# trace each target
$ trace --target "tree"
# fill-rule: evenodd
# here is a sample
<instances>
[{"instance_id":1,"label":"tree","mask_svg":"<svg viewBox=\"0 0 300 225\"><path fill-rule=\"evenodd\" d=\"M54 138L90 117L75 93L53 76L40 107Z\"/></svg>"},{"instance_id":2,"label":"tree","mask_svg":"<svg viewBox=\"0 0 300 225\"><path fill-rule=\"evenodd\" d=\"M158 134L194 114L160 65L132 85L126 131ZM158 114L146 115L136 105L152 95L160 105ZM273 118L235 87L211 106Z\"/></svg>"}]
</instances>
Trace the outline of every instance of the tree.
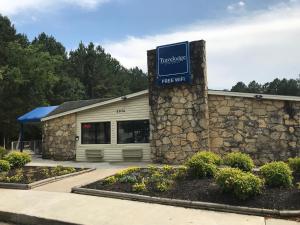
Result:
<instances>
[{"instance_id":1,"label":"tree","mask_svg":"<svg viewBox=\"0 0 300 225\"><path fill-rule=\"evenodd\" d=\"M127 70L115 59L111 55L107 54L103 48L90 43L86 46L81 42L77 49L67 54L65 47L52 36L44 33L39 34L32 42L29 42L25 34L18 34L8 18L0 15L0 99L1 103L0 110L0 145L3 144L3 139L5 136L7 142L17 139L19 126L16 119L21 115L37 107L51 105L58 105L66 101L90 98L94 98L115 97L142 90L147 87L147 75L137 68ZM35 127L29 134L28 138L36 138L41 135L40 127Z\"/></svg>"},{"instance_id":2,"label":"tree","mask_svg":"<svg viewBox=\"0 0 300 225\"><path fill-rule=\"evenodd\" d=\"M82 43L80 43L77 49L70 52L68 71L68 74L72 77L76 77L82 82L85 87L85 93L88 98L93 98L114 97L145 89L147 85L147 77L142 71L137 68L127 70L115 59L111 57L111 55L107 54L101 46L96 46L92 43L89 43L87 47Z\"/></svg>"},{"instance_id":3,"label":"tree","mask_svg":"<svg viewBox=\"0 0 300 225\"><path fill-rule=\"evenodd\" d=\"M251 81L248 85L247 91L251 93L260 93L262 92L262 88L260 84L255 81Z\"/></svg>"},{"instance_id":4,"label":"tree","mask_svg":"<svg viewBox=\"0 0 300 225\"><path fill-rule=\"evenodd\" d=\"M39 34L38 37L34 38L33 42L32 40L32 45L36 45L39 46L40 50L44 52L48 52L51 55L57 55L66 56L66 52L65 48L61 43L56 41L56 40L53 36L49 36L43 32L44 33Z\"/></svg>"},{"instance_id":5,"label":"tree","mask_svg":"<svg viewBox=\"0 0 300 225\"><path fill-rule=\"evenodd\" d=\"M300 80L299 78L295 79L285 79L285 78L281 80L277 78L272 81L266 83L262 85L258 83L255 81L250 82L247 86L243 82L239 82L231 88L231 91L236 91L252 93L261 93L277 95L283 95L300 96Z\"/></svg>"},{"instance_id":6,"label":"tree","mask_svg":"<svg viewBox=\"0 0 300 225\"><path fill-rule=\"evenodd\" d=\"M247 91L248 89L247 85L242 82L239 82L231 88L231 91L234 92L249 92Z\"/></svg>"}]
</instances>

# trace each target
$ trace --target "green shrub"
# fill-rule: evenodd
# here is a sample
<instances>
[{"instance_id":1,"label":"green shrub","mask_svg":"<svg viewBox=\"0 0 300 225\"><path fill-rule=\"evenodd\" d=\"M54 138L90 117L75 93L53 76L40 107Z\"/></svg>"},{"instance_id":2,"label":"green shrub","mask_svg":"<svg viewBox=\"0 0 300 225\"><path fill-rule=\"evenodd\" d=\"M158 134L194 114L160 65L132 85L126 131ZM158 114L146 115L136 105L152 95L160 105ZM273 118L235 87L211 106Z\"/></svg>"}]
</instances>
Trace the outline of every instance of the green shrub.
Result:
<instances>
[{"instance_id":1,"label":"green shrub","mask_svg":"<svg viewBox=\"0 0 300 225\"><path fill-rule=\"evenodd\" d=\"M215 164L205 162L205 161L198 157L198 155L193 155L186 163L186 165L188 169L188 172L191 176L199 178L208 177L209 177L213 176L216 172L218 168L217 167Z\"/></svg>"},{"instance_id":2,"label":"green shrub","mask_svg":"<svg viewBox=\"0 0 300 225\"><path fill-rule=\"evenodd\" d=\"M234 168L238 168L244 171L250 171L254 168L254 164L253 161L249 155L239 152L233 152L226 155L223 160L224 164Z\"/></svg>"},{"instance_id":3,"label":"green shrub","mask_svg":"<svg viewBox=\"0 0 300 225\"><path fill-rule=\"evenodd\" d=\"M288 187L292 186L292 179L293 179L291 170L287 164L283 162L272 162L264 165L260 168L260 172L264 178L267 185L274 187Z\"/></svg>"},{"instance_id":4,"label":"green shrub","mask_svg":"<svg viewBox=\"0 0 300 225\"><path fill-rule=\"evenodd\" d=\"M289 167L294 171L292 172L299 173L300 173L300 157L296 157L294 158L290 158L288 159L288 163Z\"/></svg>"},{"instance_id":5,"label":"green shrub","mask_svg":"<svg viewBox=\"0 0 300 225\"><path fill-rule=\"evenodd\" d=\"M256 195L260 193L263 186L263 180L249 172L244 172L239 169L235 168L222 168L216 175L216 182L219 186L224 192L232 193L235 197L241 200L244 200Z\"/></svg>"},{"instance_id":6,"label":"green shrub","mask_svg":"<svg viewBox=\"0 0 300 225\"><path fill-rule=\"evenodd\" d=\"M42 168L44 169L41 169L40 173L42 173L40 174L47 178L50 177L50 169L46 168Z\"/></svg>"},{"instance_id":7,"label":"green shrub","mask_svg":"<svg viewBox=\"0 0 300 225\"><path fill-rule=\"evenodd\" d=\"M132 186L132 190L135 192L143 192L147 191L146 183L143 179L140 183L136 183Z\"/></svg>"},{"instance_id":8,"label":"green shrub","mask_svg":"<svg viewBox=\"0 0 300 225\"><path fill-rule=\"evenodd\" d=\"M116 178L120 178L127 175L135 172L141 169L138 167L130 167L128 168L123 170L118 172L118 173L115 174Z\"/></svg>"},{"instance_id":9,"label":"green shrub","mask_svg":"<svg viewBox=\"0 0 300 225\"><path fill-rule=\"evenodd\" d=\"M0 159L3 159L6 153L7 153L6 149L0 146Z\"/></svg>"},{"instance_id":10,"label":"green shrub","mask_svg":"<svg viewBox=\"0 0 300 225\"><path fill-rule=\"evenodd\" d=\"M3 158L9 162L11 167L14 168L19 168L24 166L31 161L31 158L29 154L24 152L12 151Z\"/></svg>"},{"instance_id":11,"label":"green shrub","mask_svg":"<svg viewBox=\"0 0 300 225\"><path fill-rule=\"evenodd\" d=\"M162 171L165 173L169 173L173 171L174 169L175 168L169 165L165 165L162 167Z\"/></svg>"},{"instance_id":12,"label":"green shrub","mask_svg":"<svg viewBox=\"0 0 300 225\"><path fill-rule=\"evenodd\" d=\"M218 165L220 165L221 161L221 157L215 153L210 151L203 151L199 152L192 156L194 157L202 160L206 163Z\"/></svg>"},{"instance_id":13,"label":"green shrub","mask_svg":"<svg viewBox=\"0 0 300 225\"><path fill-rule=\"evenodd\" d=\"M181 166L183 165L179 166L180 167L176 168L175 172L171 175L172 177L172 179L181 179L185 177L186 177L186 176L188 172L188 168L185 166Z\"/></svg>"},{"instance_id":14,"label":"green shrub","mask_svg":"<svg viewBox=\"0 0 300 225\"><path fill-rule=\"evenodd\" d=\"M156 183L156 189L161 192L164 192L170 190L174 182L173 181L168 179L165 179L161 181Z\"/></svg>"},{"instance_id":15,"label":"green shrub","mask_svg":"<svg viewBox=\"0 0 300 225\"><path fill-rule=\"evenodd\" d=\"M0 160L0 172L6 172L10 170L10 165L8 161L4 160Z\"/></svg>"},{"instance_id":16,"label":"green shrub","mask_svg":"<svg viewBox=\"0 0 300 225\"><path fill-rule=\"evenodd\" d=\"M126 175L122 177L117 180L121 183L129 183L133 184L137 182L138 181L136 177L137 176L131 175Z\"/></svg>"},{"instance_id":17,"label":"green shrub","mask_svg":"<svg viewBox=\"0 0 300 225\"><path fill-rule=\"evenodd\" d=\"M54 176L59 176L68 174L76 172L76 169L72 167L64 167L60 165L57 166L53 168L51 168L51 174Z\"/></svg>"},{"instance_id":18,"label":"green shrub","mask_svg":"<svg viewBox=\"0 0 300 225\"><path fill-rule=\"evenodd\" d=\"M104 179L104 181L105 184L111 184L109 185L116 183L117 181L116 177L114 176L110 176Z\"/></svg>"},{"instance_id":19,"label":"green shrub","mask_svg":"<svg viewBox=\"0 0 300 225\"><path fill-rule=\"evenodd\" d=\"M22 174L24 174L23 169L17 169L15 175L14 175L10 177L6 177L7 182L15 183L19 183L24 179L24 175Z\"/></svg>"}]
</instances>

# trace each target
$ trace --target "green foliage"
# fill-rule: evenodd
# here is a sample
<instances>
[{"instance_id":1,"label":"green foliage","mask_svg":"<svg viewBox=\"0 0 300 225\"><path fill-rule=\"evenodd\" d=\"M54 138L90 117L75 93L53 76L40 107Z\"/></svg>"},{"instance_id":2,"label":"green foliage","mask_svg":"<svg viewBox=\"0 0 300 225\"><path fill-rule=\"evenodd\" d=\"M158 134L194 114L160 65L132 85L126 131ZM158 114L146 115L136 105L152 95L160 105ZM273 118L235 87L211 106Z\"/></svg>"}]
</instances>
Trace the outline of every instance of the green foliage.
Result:
<instances>
[{"instance_id":1,"label":"green foliage","mask_svg":"<svg viewBox=\"0 0 300 225\"><path fill-rule=\"evenodd\" d=\"M263 188L263 180L249 172L244 172L239 169L235 168L223 168L217 173L215 178L217 183L221 189L225 192L231 193L237 198L243 200L247 199L251 197L260 193L261 193L261 189Z\"/></svg>"},{"instance_id":2,"label":"green foliage","mask_svg":"<svg viewBox=\"0 0 300 225\"><path fill-rule=\"evenodd\" d=\"M109 184L109 185L113 184L117 182L117 180L115 176L110 176L106 178L105 177L104 182L105 184Z\"/></svg>"},{"instance_id":3,"label":"green foliage","mask_svg":"<svg viewBox=\"0 0 300 225\"><path fill-rule=\"evenodd\" d=\"M50 173L54 176L59 176L68 174L76 172L76 169L72 167L64 167L60 165L57 166L53 168L51 168L51 172Z\"/></svg>"},{"instance_id":4,"label":"green foliage","mask_svg":"<svg viewBox=\"0 0 300 225\"><path fill-rule=\"evenodd\" d=\"M300 172L300 157L297 157L293 158L289 158L288 160L288 164L289 166L293 171L294 172L299 174Z\"/></svg>"},{"instance_id":5,"label":"green foliage","mask_svg":"<svg viewBox=\"0 0 300 225\"><path fill-rule=\"evenodd\" d=\"M9 162L11 167L14 168L19 168L24 166L31 161L31 157L28 153L24 152L12 151L3 158Z\"/></svg>"},{"instance_id":6,"label":"green foliage","mask_svg":"<svg viewBox=\"0 0 300 225\"><path fill-rule=\"evenodd\" d=\"M42 173L40 174L47 178L51 176L51 174L50 176L51 172L50 169L46 168L42 168L44 169L41 169L40 173Z\"/></svg>"},{"instance_id":7,"label":"green foliage","mask_svg":"<svg viewBox=\"0 0 300 225\"><path fill-rule=\"evenodd\" d=\"M261 174L264 178L267 185L274 187L288 187L292 186L292 181L293 179L291 170L287 164L283 162L272 162L264 165L260 168L260 172Z\"/></svg>"},{"instance_id":8,"label":"green foliage","mask_svg":"<svg viewBox=\"0 0 300 225\"><path fill-rule=\"evenodd\" d=\"M136 183L132 186L132 190L135 192L143 192L147 191L147 188L146 183L143 179L141 182L137 183Z\"/></svg>"},{"instance_id":9,"label":"green foliage","mask_svg":"<svg viewBox=\"0 0 300 225\"><path fill-rule=\"evenodd\" d=\"M95 98L117 97L134 92L146 89L148 82L146 74L138 68L128 69L124 68L117 60L113 58L100 46L95 46L92 42L86 46L80 42L78 48L68 54L65 50L65 47L52 36L42 33L31 42L29 42L26 36L18 33L8 18L0 15L0 102L5 102L5 107L0 107L0 146L5 138L7 143L18 138L19 125L16 119L21 115L39 106L58 105L66 101ZM28 131L25 128L25 136L29 139L40 139L41 128L37 127L36 129Z\"/></svg>"},{"instance_id":10,"label":"green foliage","mask_svg":"<svg viewBox=\"0 0 300 225\"><path fill-rule=\"evenodd\" d=\"M0 160L0 172L6 172L10 170L10 165L8 161L4 160Z\"/></svg>"},{"instance_id":11,"label":"green foliage","mask_svg":"<svg viewBox=\"0 0 300 225\"><path fill-rule=\"evenodd\" d=\"M186 161L186 165L188 169L188 172L191 176L199 178L208 177L212 177L216 172L218 168L217 167L215 164L205 162L198 154L196 154Z\"/></svg>"},{"instance_id":12,"label":"green foliage","mask_svg":"<svg viewBox=\"0 0 300 225\"><path fill-rule=\"evenodd\" d=\"M174 182L173 180L168 179L164 179L156 183L156 189L161 192L164 192L170 190Z\"/></svg>"},{"instance_id":13,"label":"green foliage","mask_svg":"<svg viewBox=\"0 0 300 225\"><path fill-rule=\"evenodd\" d=\"M238 168L244 171L251 171L254 167L254 163L250 156L246 154L239 152L233 152L226 155L223 160L224 164L234 168Z\"/></svg>"},{"instance_id":14,"label":"green foliage","mask_svg":"<svg viewBox=\"0 0 300 225\"><path fill-rule=\"evenodd\" d=\"M152 165L148 165L148 167L147 167L151 174L152 173L153 173L159 170L160 169L156 166Z\"/></svg>"},{"instance_id":15,"label":"green foliage","mask_svg":"<svg viewBox=\"0 0 300 225\"><path fill-rule=\"evenodd\" d=\"M7 153L6 149L0 146L0 159L3 159L6 153Z\"/></svg>"},{"instance_id":16,"label":"green foliage","mask_svg":"<svg viewBox=\"0 0 300 225\"><path fill-rule=\"evenodd\" d=\"M119 178L118 181L121 183L129 183L133 184L137 182L138 181L136 177L137 176L131 175L124 175L124 176Z\"/></svg>"},{"instance_id":17,"label":"green foliage","mask_svg":"<svg viewBox=\"0 0 300 225\"><path fill-rule=\"evenodd\" d=\"M24 178L23 169L17 169L15 175L14 175L10 177L6 177L6 182L15 183L20 183Z\"/></svg>"},{"instance_id":18,"label":"green foliage","mask_svg":"<svg viewBox=\"0 0 300 225\"><path fill-rule=\"evenodd\" d=\"M187 176L188 172L188 170L187 166L182 165L178 167L172 175L172 178L175 179L182 179Z\"/></svg>"},{"instance_id":19,"label":"green foliage","mask_svg":"<svg viewBox=\"0 0 300 225\"><path fill-rule=\"evenodd\" d=\"M270 94L277 95L279 95L300 96L300 80L298 79L279 79L277 78L272 81L264 84L260 84L255 81L252 81L247 85L242 82L239 82L231 88L231 91L237 92L256 93Z\"/></svg>"},{"instance_id":20,"label":"green foliage","mask_svg":"<svg viewBox=\"0 0 300 225\"><path fill-rule=\"evenodd\" d=\"M221 161L221 157L215 153L210 151L201 151L192 156L199 159L200 159L207 163L218 165L220 165Z\"/></svg>"},{"instance_id":21,"label":"green foliage","mask_svg":"<svg viewBox=\"0 0 300 225\"><path fill-rule=\"evenodd\" d=\"M115 174L115 177L118 179L123 177L127 175L135 172L141 169L138 167L130 167L128 168L123 170Z\"/></svg>"}]
</instances>

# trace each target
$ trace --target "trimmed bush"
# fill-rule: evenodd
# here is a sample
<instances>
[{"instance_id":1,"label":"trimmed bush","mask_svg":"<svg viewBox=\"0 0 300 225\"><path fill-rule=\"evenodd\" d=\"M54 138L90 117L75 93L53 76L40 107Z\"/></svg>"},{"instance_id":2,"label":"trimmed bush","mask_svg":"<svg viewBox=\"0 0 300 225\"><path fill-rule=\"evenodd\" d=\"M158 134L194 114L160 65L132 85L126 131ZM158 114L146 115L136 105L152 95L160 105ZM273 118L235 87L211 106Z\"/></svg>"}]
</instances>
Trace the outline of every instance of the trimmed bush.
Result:
<instances>
[{"instance_id":1,"label":"trimmed bush","mask_svg":"<svg viewBox=\"0 0 300 225\"><path fill-rule=\"evenodd\" d=\"M238 168L244 171L251 171L254 167L254 163L250 156L246 154L239 152L233 152L226 155L223 160L224 164L234 168Z\"/></svg>"},{"instance_id":2,"label":"trimmed bush","mask_svg":"<svg viewBox=\"0 0 300 225\"><path fill-rule=\"evenodd\" d=\"M143 179L140 183L136 183L132 186L132 190L135 192L143 192L147 191L146 183Z\"/></svg>"},{"instance_id":3,"label":"trimmed bush","mask_svg":"<svg viewBox=\"0 0 300 225\"><path fill-rule=\"evenodd\" d=\"M68 174L76 172L76 169L72 167L63 167L62 165L58 165L55 167L51 168L51 174L54 176L59 176Z\"/></svg>"},{"instance_id":4,"label":"trimmed bush","mask_svg":"<svg viewBox=\"0 0 300 225\"><path fill-rule=\"evenodd\" d=\"M12 151L3 158L9 162L11 167L14 168L19 168L24 166L31 161L31 158L29 154L24 152Z\"/></svg>"},{"instance_id":5,"label":"trimmed bush","mask_svg":"<svg viewBox=\"0 0 300 225\"><path fill-rule=\"evenodd\" d=\"M8 161L4 160L0 160L0 172L6 172L10 170L10 165Z\"/></svg>"},{"instance_id":6,"label":"trimmed bush","mask_svg":"<svg viewBox=\"0 0 300 225\"><path fill-rule=\"evenodd\" d=\"M260 168L260 172L264 178L267 185L274 187L288 187L292 186L292 179L293 179L291 170L287 164L283 162L272 162L264 165Z\"/></svg>"},{"instance_id":7,"label":"trimmed bush","mask_svg":"<svg viewBox=\"0 0 300 225\"><path fill-rule=\"evenodd\" d=\"M130 174L136 172L140 170L142 168L136 167L130 167L128 168L123 170L115 174L115 176L117 179Z\"/></svg>"},{"instance_id":8,"label":"trimmed bush","mask_svg":"<svg viewBox=\"0 0 300 225\"><path fill-rule=\"evenodd\" d=\"M213 177L216 172L218 168L217 167L215 164L205 162L203 159L199 158L197 154L193 156L186 162L187 169L188 167L188 172L191 176L199 178L208 177Z\"/></svg>"},{"instance_id":9,"label":"trimmed bush","mask_svg":"<svg viewBox=\"0 0 300 225\"><path fill-rule=\"evenodd\" d=\"M202 151L197 153L196 154L192 156L199 159L200 159L207 163L218 165L220 165L221 161L221 157L215 153L210 151Z\"/></svg>"},{"instance_id":10,"label":"trimmed bush","mask_svg":"<svg viewBox=\"0 0 300 225\"><path fill-rule=\"evenodd\" d=\"M110 176L106 178L105 177L104 182L106 184L113 184L117 182L117 180L115 176Z\"/></svg>"},{"instance_id":11,"label":"trimmed bush","mask_svg":"<svg viewBox=\"0 0 300 225\"><path fill-rule=\"evenodd\" d=\"M264 183L263 180L249 172L244 172L239 169L235 168L223 168L215 175L216 182L219 186L224 192L232 193L235 197L241 200L244 200L261 193L262 188Z\"/></svg>"},{"instance_id":12,"label":"trimmed bush","mask_svg":"<svg viewBox=\"0 0 300 225\"><path fill-rule=\"evenodd\" d=\"M3 159L6 153L7 153L6 149L0 146L0 159Z\"/></svg>"},{"instance_id":13,"label":"trimmed bush","mask_svg":"<svg viewBox=\"0 0 300 225\"><path fill-rule=\"evenodd\" d=\"M293 170L294 173L299 173L300 175L300 157L296 157L294 158L290 158L288 159L288 163L289 167Z\"/></svg>"}]
</instances>

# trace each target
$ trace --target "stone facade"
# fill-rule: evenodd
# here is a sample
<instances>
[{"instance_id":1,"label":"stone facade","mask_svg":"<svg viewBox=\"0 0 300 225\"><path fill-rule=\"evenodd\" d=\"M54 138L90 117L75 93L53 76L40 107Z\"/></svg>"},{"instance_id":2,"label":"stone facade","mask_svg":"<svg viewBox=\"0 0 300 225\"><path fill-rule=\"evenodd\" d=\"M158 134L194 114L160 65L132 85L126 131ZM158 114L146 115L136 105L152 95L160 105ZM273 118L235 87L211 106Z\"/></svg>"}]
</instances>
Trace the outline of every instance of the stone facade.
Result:
<instances>
[{"instance_id":1,"label":"stone facade","mask_svg":"<svg viewBox=\"0 0 300 225\"><path fill-rule=\"evenodd\" d=\"M209 126L210 146L213 151L223 154L233 151L240 151L250 154L255 161L259 164L274 160L285 160L289 157L299 156L300 152L300 102L295 102L279 100L267 100L251 98L227 96L209 95L208 101L209 109Z\"/></svg>"},{"instance_id":2,"label":"stone facade","mask_svg":"<svg viewBox=\"0 0 300 225\"><path fill-rule=\"evenodd\" d=\"M192 84L183 84L176 86L175 85L160 87L155 84L156 72L156 50L148 51L149 98L150 112L150 131L151 139L150 144L153 161L165 163L180 163L188 157L201 149L209 149L209 137L208 128L209 124L208 109L208 102L206 70L205 41L196 41L190 43L191 72L193 79Z\"/></svg>"},{"instance_id":3,"label":"stone facade","mask_svg":"<svg viewBox=\"0 0 300 225\"><path fill-rule=\"evenodd\" d=\"M43 124L43 158L47 159L62 160L75 160L76 152L76 140L75 142L76 134L76 114L71 114L65 116L45 121Z\"/></svg>"}]
</instances>

